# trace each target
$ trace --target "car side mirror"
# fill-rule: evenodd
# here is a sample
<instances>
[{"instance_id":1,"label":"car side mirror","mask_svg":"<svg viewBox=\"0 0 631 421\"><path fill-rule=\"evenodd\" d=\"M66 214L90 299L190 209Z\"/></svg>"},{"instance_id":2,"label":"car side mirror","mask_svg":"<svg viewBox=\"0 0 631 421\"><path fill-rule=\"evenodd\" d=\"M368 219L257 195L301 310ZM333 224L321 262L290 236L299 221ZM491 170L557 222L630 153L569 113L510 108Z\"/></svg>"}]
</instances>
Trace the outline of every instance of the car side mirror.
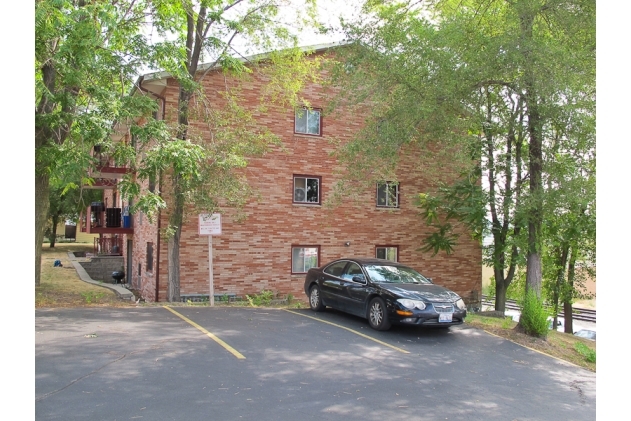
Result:
<instances>
[{"instance_id":1,"label":"car side mirror","mask_svg":"<svg viewBox=\"0 0 631 421\"><path fill-rule=\"evenodd\" d=\"M427 278L428 281L430 281L430 283L434 283L433 282L432 278Z\"/></svg>"},{"instance_id":2,"label":"car side mirror","mask_svg":"<svg viewBox=\"0 0 631 421\"><path fill-rule=\"evenodd\" d=\"M364 278L359 276L353 276L352 279L352 281L360 283L364 283L366 282Z\"/></svg>"}]
</instances>

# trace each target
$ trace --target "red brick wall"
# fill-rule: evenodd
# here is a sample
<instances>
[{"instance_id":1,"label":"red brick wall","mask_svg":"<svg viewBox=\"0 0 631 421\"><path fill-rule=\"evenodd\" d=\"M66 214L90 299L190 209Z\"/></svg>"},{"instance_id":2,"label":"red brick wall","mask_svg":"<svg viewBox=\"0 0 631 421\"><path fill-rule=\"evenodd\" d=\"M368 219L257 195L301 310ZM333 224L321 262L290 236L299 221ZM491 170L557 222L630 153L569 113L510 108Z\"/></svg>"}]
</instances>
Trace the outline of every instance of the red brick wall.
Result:
<instances>
[{"instance_id":1,"label":"red brick wall","mask_svg":"<svg viewBox=\"0 0 631 421\"><path fill-rule=\"evenodd\" d=\"M360 119L351 115L323 116L323 136L309 136L294 134L294 111L289 108L271 107L259 120L281 138L286 151L277 148L263 157L250 160L246 173L250 183L258 192L260 200L252 199L245 208L247 218L242 222L236 222L233 214L222 215L222 235L213 238L213 265L215 294L232 293L242 296L267 289L284 295L290 293L297 298L306 300L303 289L304 274L291 274L291 245L318 245L320 249L320 264L345 256L375 256L375 245L397 245L399 252L399 261L414 267L426 276L468 298L473 290L481 292L481 247L464 235L454 254L436 256L418 251L427 230L418 214L414 201L417 194L430 190L429 182L412 156L403 157L397 172L400 189L400 208L391 210L375 208L375 189L361 193L359 202L349 202L331 210L321 206L293 204L293 174L321 176L320 194L323 201L330 197L334 183L339 179L335 172L341 169L330 155L335 149L330 139L349 140L359 126ZM197 219L194 214L183 227L181 242L181 294L209 294L208 238L198 235ZM139 224L134 217L134 259L142 262L146 242L157 237L156 225L149 225L146 217ZM159 301L165 300L167 287L167 242L162 237L159 258ZM167 99L167 119L174 120L177 103L177 86L170 80L164 95ZM256 79L243 85L248 105L256 107L263 81ZM205 92L209 95L224 88L224 75L208 73L204 81ZM323 90L319 85L311 85L302 92L314 107L324 107ZM145 299L154 300L155 278L143 277L143 292ZM192 127L204 134L204 124L193 120ZM164 211L161 224L168 225ZM156 244L153 254L158 257Z\"/></svg>"}]
</instances>

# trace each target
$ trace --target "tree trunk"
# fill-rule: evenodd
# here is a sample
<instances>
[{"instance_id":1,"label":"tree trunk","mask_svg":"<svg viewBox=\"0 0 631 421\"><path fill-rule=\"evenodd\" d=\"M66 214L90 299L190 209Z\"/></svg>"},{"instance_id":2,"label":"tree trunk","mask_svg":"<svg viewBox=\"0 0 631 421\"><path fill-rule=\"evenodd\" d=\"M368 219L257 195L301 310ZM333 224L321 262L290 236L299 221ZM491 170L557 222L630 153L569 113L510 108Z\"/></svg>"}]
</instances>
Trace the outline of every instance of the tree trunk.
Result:
<instances>
[{"instance_id":1,"label":"tree trunk","mask_svg":"<svg viewBox=\"0 0 631 421\"><path fill-rule=\"evenodd\" d=\"M59 219L59 216L60 215L56 214L52 216L52 225L50 242L50 247L53 248L55 247L57 231L57 227Z\"/></svg>"},{"instance_id":2,"label":"tree trunk","mask_svg":"<svg viewBox=\"0 0 631 421\"><path fill-rule=\"evenodd\" d=\"M50 186L49 185L49 175L46 168L42 168L42 163L38 159L38 152L46 145L50 138L51 134L51 129L45 122L41 122L41 116L51 113L54 108L54 104L50 101L46 95L43 95L37 108L35 118L36 127L35 140L35 210L35 286L40 285L41 271L41 260L42 248L48 213L50 204L49 199ZM56 73L51 61L42 65L42 75L43 83L50 92L54 92Z\"/></svg>"},{"instance_id":3,"label":"tree trunk","mask_svg":"<svg viewBox=\"0 0 631 421\"><path fill-rule=\"evenodd\" d=\"M504 277L503 269L495 269L494 272L496 288L495 307L495 311L499 311L503 314L505 313L507 288Z\"/></svg>"},{"instance_id":4,"label":"tree trunk","mask_svg":"<svg viewBox=\"0 0 631 421\"><path fill-rule=\"evenodd\" d=\"M562 295L563 299L564 311L565 324L563 332L573 334L573 307L572 309L573 300L575 272L576 254L573 247L569 261L568 272L568 287L566 291Z\"/></svg>"},{"instance_id":5,"label":"tree trunk","mask_svg":"<svg viewBox=\"0 0 631 421\"><path fill-rule=\"evenodd\" d=\"M556 328L558 322L559 306L559 301L561 297L561 292L563 287L565 276L565 268L567 264L568 255L569 251L569 245L563 244L561 251L560 249L561 254L558 258L557 265L558 265L556 282L555 284L555 288L553 292L553 301L554 315L553 324Z\"/></svg>"},{"instance_id":6,"label":"tree trunk","mask_svg":"<svg viewBox=\"0 0 631 421\"><path fill-rule=\"evenodd\" d=\"M528 237L526 291L532 290L541 299L542 266L541 259L541 238L543 210L542 165L543 156L542 151L542 134L541 127L542 123L539 111L538 95L536 87L536 80L533 68L536 64L532 62L531 50L533 41L533 27L535 11L526 8L520 12L521 33L522 41L521 49L523 54L525 103L527 108L529 147L529 172L530 180L529 187L530 191L529 200Z\"/></svg>"},{"instance_id":7,"label":"tree trunk","mask_svg":"<svg viewBox=\"0 0 631 421\"><path fill-rule=\"evenodd\" d=\"M46 228L48 211L49 209L49 177L45 174L40 174L36 172L35 177L35 285L40 286L42 248L44 240L44 235Z\"/></svg>"},{"instance_id":8,"label":"tree trunk","mask_svg":"<svg viewBox=\"0 0 631 421\"><path fill-rule=\"evenodd\" d=\"M180 244L179 240L181 232L181 227L175 230L176 232L168 239L168 279L167 302L180 302L180 261L179 257Z\"/></svg>"},{"instance_id":9,"label":"tree trunk","mask_svg":"<svg viewBox=\"0 0 631 421\"><path fill-rule=\"evenodd\" d=\"M167 301L172 302L180 302L180 241L182 228L184 209L184 195L179 184L179 176L174 173L173 180L173 193L174 205L169 220L169 228L172 232L168 241L168 278Z\"/></svg>"}]
</instances>

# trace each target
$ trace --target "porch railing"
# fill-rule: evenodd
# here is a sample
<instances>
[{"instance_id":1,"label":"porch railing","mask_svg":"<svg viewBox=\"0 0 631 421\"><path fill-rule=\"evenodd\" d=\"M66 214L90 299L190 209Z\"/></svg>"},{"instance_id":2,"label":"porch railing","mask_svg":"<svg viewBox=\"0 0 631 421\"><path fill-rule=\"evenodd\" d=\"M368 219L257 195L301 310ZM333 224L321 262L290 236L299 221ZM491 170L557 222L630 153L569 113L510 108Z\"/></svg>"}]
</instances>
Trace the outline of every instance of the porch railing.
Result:
<instances>
[{"instance_id":1,"label":"porch railing","mask_svg":"<svg viewBox=\"0 0 631 421\"><path fill-rule=\"evenodd\" d=\"M102 238L94 238L94 251L95 255L113 255L117 256L122 255L122 237L106 237Z\"/></svg>"}]
</instances>

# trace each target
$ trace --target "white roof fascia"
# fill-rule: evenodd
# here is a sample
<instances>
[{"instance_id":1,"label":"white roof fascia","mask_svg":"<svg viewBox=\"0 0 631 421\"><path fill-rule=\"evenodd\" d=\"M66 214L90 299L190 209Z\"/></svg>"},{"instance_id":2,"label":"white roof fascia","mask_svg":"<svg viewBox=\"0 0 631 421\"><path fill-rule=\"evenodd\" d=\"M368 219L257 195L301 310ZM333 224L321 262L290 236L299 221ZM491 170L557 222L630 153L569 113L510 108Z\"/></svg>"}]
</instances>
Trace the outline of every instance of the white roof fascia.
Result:
<instances>
[{"instance_id":1,"label":"white roof fascia","mask_svg":"<svg viewBox=\"0 0 631 421\"><path fill-rule=\"evenodd\" d=\"M334 42L330 43L316 44L317 45L299 47L300 50L304 52L309 51L316 53L340 46L348 45L348 43L342 42ZM168 78L172 76L168 71L159 71L157 72L153 72L147 73L139 77L136 84L140 83L140 81L145 82L152 82ZM262 53L249 56L236 58L238 60L244 62L249 62L263 59L269 55L269 53ZM212 65L209 63L203 63L198 68L198 72L207 70ZM220 65L215 65L215 68L219 69Z\"/></svg>"}]
</instances>

